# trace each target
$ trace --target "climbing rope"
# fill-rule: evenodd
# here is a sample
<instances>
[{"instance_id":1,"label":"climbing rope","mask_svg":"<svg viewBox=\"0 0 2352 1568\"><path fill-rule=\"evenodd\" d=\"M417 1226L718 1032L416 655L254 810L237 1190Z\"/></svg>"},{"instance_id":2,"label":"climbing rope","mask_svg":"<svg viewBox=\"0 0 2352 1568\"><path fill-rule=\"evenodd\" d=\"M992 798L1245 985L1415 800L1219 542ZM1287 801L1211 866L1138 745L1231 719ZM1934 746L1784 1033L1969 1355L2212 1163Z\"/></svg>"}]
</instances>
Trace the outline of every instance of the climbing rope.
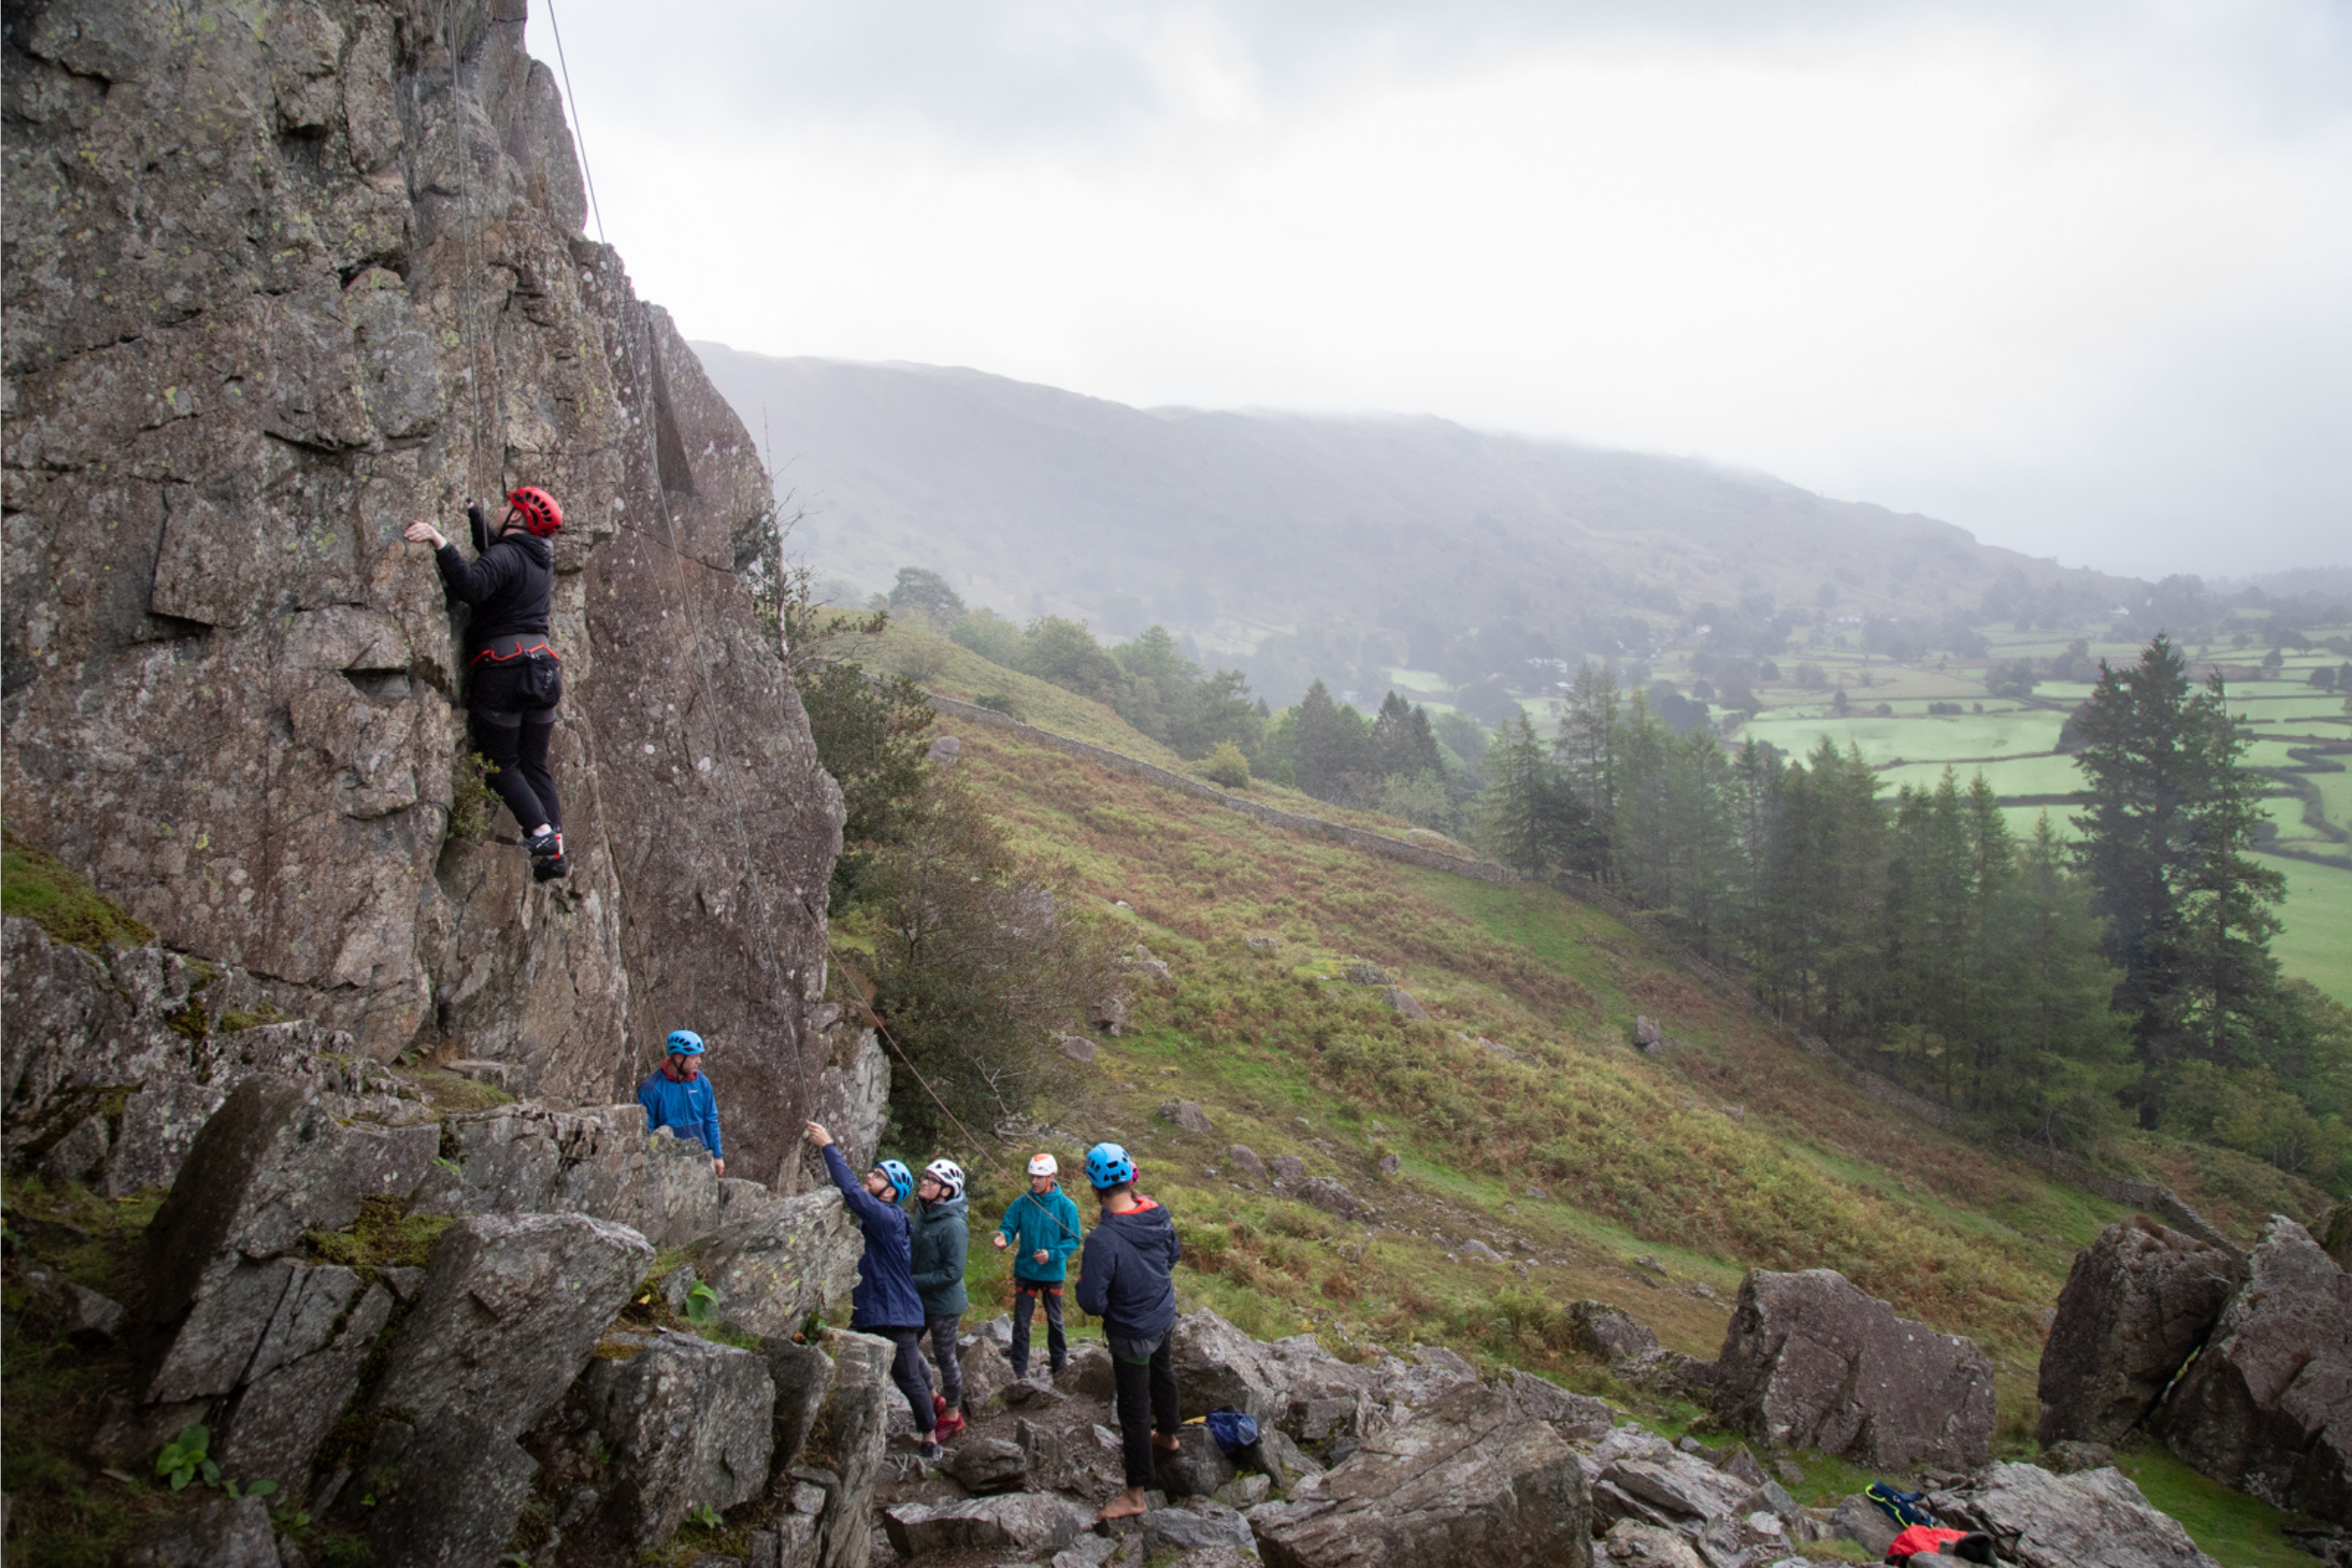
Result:
<instances>
[{"instance_id":1,"label":"climbing rope","mask_svg":"<svg viewBox=\"0 0 2352 1568\"><path fill-rule=\"evenodd\" d=\"M1005 1174L1011 1174L1011 1168L999 1156L991 1146L978 1140L930 1084L877 1014L867 1009L877 1032L914 1077L917 1083L962 1136L968 1149ZM832 951L831 937L828 931L828 952Z\"/></svg>"},{"instance_id":2,"label":"climbing rope","mask_svg":"<svg viewBox=\"0 0 2352 1568\"><path fill-rule=\"evenodd\" d=\"M592 174L585 150L584 133L577 112L577 101L569 79L567 63L553 0L544 0L550 24L559 54L559 64L564 83L564 96L570 111L569 123L598 232L600 244L608 244Z\"/></svg>"},{"instance_id":3,"label":"climbing rope","mask_svg":"<svg viewBox=\"0 0 2352 1568\"><path fill-rule=\"evenodd\" d=\"M453 113L458 115L456 143L460 190L460 220L458 225L462 255L460 280L461 321L467 353L467 379L474 410L472 439L469 444L468 466L477 475L482 442L491 425L483 411L481 341L471 286L475 264L472 240L472 210L470 201L468 129L461 111L464 92L451 0L444 0L442 11L442 39L448 55ZM499 478L497 494L502 504L508 491L503 416L496 431ZM492 369L496 368L495 343L492 344Z\"/></svg>"}]
</instances>

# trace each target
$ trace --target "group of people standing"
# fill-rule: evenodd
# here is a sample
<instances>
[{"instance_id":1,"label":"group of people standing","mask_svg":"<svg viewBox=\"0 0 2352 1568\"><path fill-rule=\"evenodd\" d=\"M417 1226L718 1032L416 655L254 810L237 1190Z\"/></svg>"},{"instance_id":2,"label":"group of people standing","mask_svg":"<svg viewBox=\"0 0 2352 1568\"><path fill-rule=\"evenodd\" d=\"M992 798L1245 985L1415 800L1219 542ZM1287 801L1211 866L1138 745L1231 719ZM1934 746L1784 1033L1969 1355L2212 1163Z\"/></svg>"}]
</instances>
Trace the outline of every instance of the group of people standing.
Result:
<instances>
[{"instance_id":1,"label":"group of people standing","mask_svg":"<svg viewBox=\"0 0 2352 1568\"><path fill-rule=\"evenodd\" d=\"M1170 1346L1177 1310L1171 1273L1182 1250L1167 1210L1138 1190L1136 1163L1120 1146L1103 1142L1089 1152L1085 1171L1101 1207L1097 1227L1086 1234L1076 1204L1059 1189L1055 1156L1040 1152L1028 1164L1029 1187L1008 1208L993 1244L1012 1253L1015 1304L1011 1365L1016 1376L1027 1377L1035 1308L1044 1305L1050 1371L1058 1374L1068 1359L1062 1298L1069 1257L1079 1253L1078 1305L1101 1320L1113 1362L1127 1490L1102 1511L1106 1519L1141 1513L1155 1472L1154 1448L1178 1449L1179 1402ZM562 690L561 661L550 642L555 535L564 527L561 507L544 488L514 488L495 528L482 507L467 508L475 559L468 562L431 522L414 520L404 531L409 542L431 545L449 596L471 608L465 640L473 743L487 763L484 780L511 811L539 882L567 876L560 801L548 760ZM968 1306L965 1174L952 1158L933 1159L918 1179L903 1161L885 1158L859 1178L821 1124L806 1128L865 1234L851 1328L890 1339L897 1347L893 1378L909 1402L926 1460L965 1427L956 1331ZM649 1131L665 1128L704 1147L720 1176L725 1168L715 1095L700 1066L706 1044L693 1030L668 1035L662 1064L639 1086ZM927 1336L940 1370L940 1388L934 1393L920 1348Z\"/></svg>"},{"instance_id":2,"label":"group of people standing","mask_svg":"<svg viewBox=\"0 0 2352 1568\"><path fill-rule=\"evenodd\" d=\"M1102 1214L1093 1233L1084 1233L1076 1205L1058 1187L1058 1161L1042 1152L1028 1163L1029 1187L1007 1208L993 1245L1013 1253L1015 1311L1010 1362L1016 1377L1027 1377L1035 1307L1044 1302L1050 1371L1059 1372L1069 1358L1061 1305L1069 1256L1080 1254L1077 1299L1082 1310L1101 1319L1113 1363L1126 1490L1102 1511L1105 1519L1141 1513L1155 1471L1154 1448L1178 1449L1180 1417L1171 1343L1177 1313L1172 1272L1182 1250L1167 1210L1136 1189L1136 1163L1119 1145L1103 1143L1088 1152L1087 1173ZM821 1149L831 1178L862 1227L865 1244L853 1299L852 1330L890 1339L897 1347L892 1378L910 1404L922 1456L932 1461L964 1425L956 1334L968 1301L963 1280L968 1245L964 1173L952 1159L934 1159L918 1180L902 1160L883 1159L859 1177L823 1125L809 1122L806 1135ZM940 1389L934 1394L921 1351L927 1336L939 1367Z\"/></svg>"}]
</instances>

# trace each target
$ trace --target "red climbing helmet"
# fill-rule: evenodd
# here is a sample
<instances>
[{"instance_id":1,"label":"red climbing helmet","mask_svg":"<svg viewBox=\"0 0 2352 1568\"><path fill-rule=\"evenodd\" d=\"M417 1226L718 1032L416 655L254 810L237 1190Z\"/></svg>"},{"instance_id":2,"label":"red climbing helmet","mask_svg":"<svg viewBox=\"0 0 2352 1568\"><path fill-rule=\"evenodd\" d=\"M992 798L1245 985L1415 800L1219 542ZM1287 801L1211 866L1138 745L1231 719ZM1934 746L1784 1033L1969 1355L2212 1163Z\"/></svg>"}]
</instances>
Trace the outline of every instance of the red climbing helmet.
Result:
<instances>
[{"instance_id":1,"label":"red climbing helmet","mask_svg":"<svg viewBox=\"0 0 2352 1568\"><path fill-rule=\"evenodd\" d=\"M560 507L550 492L535 486L521 486L509 493L509 505L521 513L528 531L535 535L546 536L556 533L563 525L563 514Z\"/></svg>"}]
</instances>

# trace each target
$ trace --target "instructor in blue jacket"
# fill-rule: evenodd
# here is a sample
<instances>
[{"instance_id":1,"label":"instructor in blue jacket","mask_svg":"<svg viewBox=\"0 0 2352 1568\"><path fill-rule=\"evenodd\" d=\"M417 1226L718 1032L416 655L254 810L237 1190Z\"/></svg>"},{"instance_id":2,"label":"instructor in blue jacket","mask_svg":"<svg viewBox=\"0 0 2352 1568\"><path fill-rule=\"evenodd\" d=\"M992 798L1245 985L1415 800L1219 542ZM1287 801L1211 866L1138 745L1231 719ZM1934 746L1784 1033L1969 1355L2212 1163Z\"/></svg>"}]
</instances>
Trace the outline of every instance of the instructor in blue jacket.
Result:
<instances>
[{"instance_id":1,"label":"instructor in blue jacket","mask_svg":"<svg viewBox=\"0 0 2352 1568\"><path fill-rule=\"evenodd\" d=\"M640 1085L637 1097L648 1116L648 1133L668 1126L679 1139L699 1142L710 1153L715 1173L724 1176L724 1161L715 1098L709 1079L701 1073L698 1058L707 1049L698 1033L680 1029L667 1036L664 1064Z\"/></svg>"}]
</instances>

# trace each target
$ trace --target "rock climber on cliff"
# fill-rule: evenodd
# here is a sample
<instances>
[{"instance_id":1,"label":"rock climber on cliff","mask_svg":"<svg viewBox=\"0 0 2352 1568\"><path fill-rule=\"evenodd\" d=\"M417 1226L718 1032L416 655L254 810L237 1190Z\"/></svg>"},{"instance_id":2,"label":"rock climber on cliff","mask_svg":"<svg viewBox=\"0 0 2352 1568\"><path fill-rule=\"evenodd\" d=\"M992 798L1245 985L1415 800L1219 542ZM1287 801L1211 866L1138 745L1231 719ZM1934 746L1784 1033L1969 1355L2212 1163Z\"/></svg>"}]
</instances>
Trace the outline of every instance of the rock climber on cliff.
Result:
<instances>
[{"instance_id":1,"label":"rock climber on cliff","mask_svg":"<svg viewBox=\"0 0 2352 1568\"><path fill-rule=\"evenodd\" d=\"M710 1152L715 1173L724 1175L723 1151L714 1095L709 1078L700 1071L699 1058L707 1049L698 1033L680 1029L667 1036L663 1064L640 1084L637 1097L648 1117L648 1133L668 1126L679 1139L697 1141Z\"/></svg>"},{"instance_id":2,"label":"rock climber on cliff","mask_svg":"<svg viewBox=\"0 0 2352 1568\"><path fill-rule=\"evenodd\" d=\"M897 1347L892 1377L911 1408L922 1459L936 1463L942 1455L935 1434L937 1419L927 1366L919 1348L926 1326L924 1308L911 1273L911 1220L900 1205L915 1191L916 1181L906 1164L895 1159L881 1160L859 1181L823 1125L807 1122L806 1137L821 1149L829 1174L864 1232L865 1244L852 1297L852 1330L888 1339Z\"/></svg>"},{"instance_id":3,"label":"rock climber on cliff","mask_svg":"<svg viewBox=\"0 0 2352 1568\"><path fill-rule=\"evenodd\" d=\"M494 532L479 505L467 508L476 559L469 563L429 521L411 521L403 535L411 543L431 543L443 583L454 597L473 608L466 635L467 699L475 747L492 767L485 777L523 831L536 881L562 878L569 871L563 845L561 806L547 760L562 686L560 662L549 640L553 578L551 538L563 525L562 511L551 494L533 485L510 492L508 509Z\"/></svg>"},{"instance_id":4,"label":"rock climber on cliff","mask_svg":"<svg viewBox=\"0 0 2352 1568\"><path fill-rule=\"evenodd\" d=\"M1181 1245L1167 1209L1137 1191L1137 1165L1121 1145L1102 1142L1089 1151L1085 1167L1101 1205L1101 1220L1084 1242L1076 1297L1081 1309L1101 1318L1113 1366L1116 1409L1121 1432L1126 1490L1099 1512L1101 1521L1135 1516L1148 1511L1147 1491L1155 1484L1155 1449L1179 1449L1180 1407L1170 1341L1178 1314L1171 1271L1181 1255Z\"/></svg>"}]
</instances>

